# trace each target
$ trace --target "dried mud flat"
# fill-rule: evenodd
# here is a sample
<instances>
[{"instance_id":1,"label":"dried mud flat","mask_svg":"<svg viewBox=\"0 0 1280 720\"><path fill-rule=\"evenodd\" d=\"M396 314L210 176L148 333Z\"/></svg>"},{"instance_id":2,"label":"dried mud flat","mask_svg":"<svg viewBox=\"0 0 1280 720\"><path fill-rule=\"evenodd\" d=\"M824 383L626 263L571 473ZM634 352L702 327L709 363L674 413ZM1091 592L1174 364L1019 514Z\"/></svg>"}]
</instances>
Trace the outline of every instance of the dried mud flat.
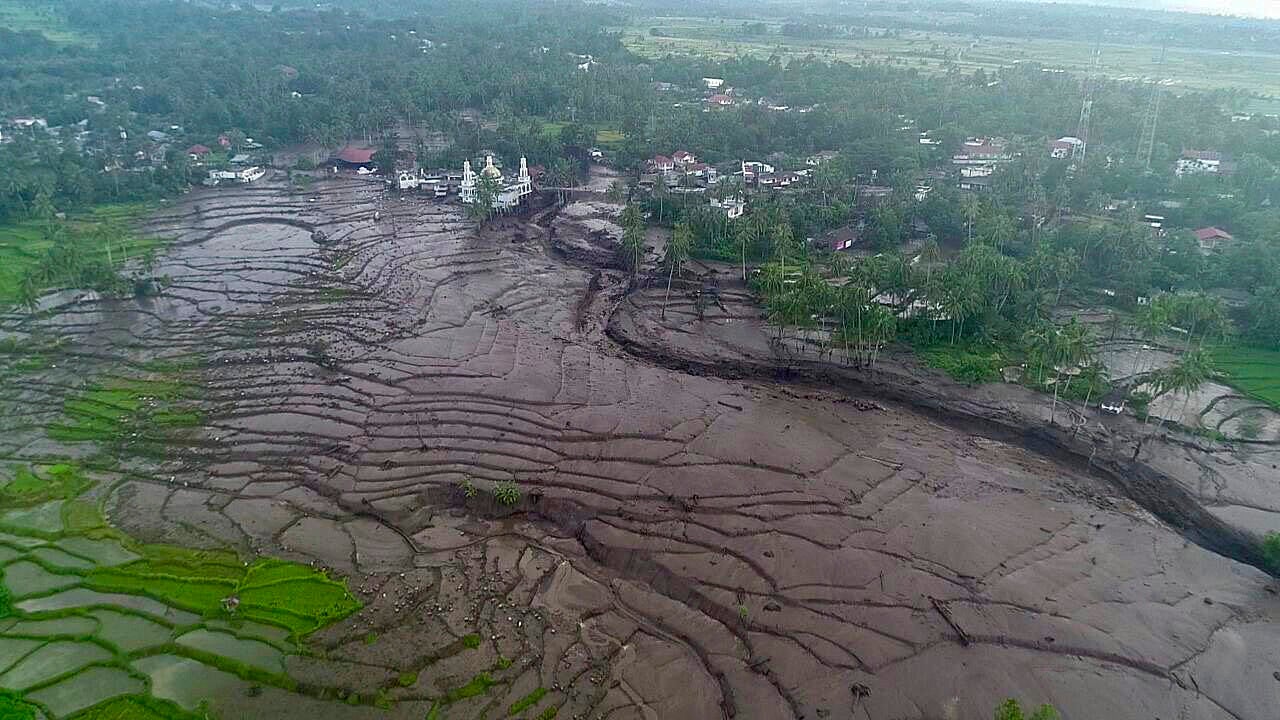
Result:
<instances>
[{"instance_id":1,"label":"dried mud flat","mask_svg":"<svg viewBox=\"0 0 1280 720\"><path fill-rule=\"evenodd\" d=\"M116 482L102 485L112 523L145 540L239 548L321 565L345 576L366 608L312 637L312 650L286 655L286 669L303 687L339 688L392 701L388 710L253 688L233 677L209 691L215 713L226 717L543 717L572 718L980 718L1007 696L1055 704L1066 718L1273 718L1280 696L1280 602L1267 575L1190 542L1103 481L1024 449L932 419L906 406L811 387L686 373L629 353L604 332L626 288L624 276L554 252L547 225L510 219L480 234L452 205L382 196L379 185L334 178L299 196L271 184L193 194L153 219L148 230L178 239L160 267L174 282L158 300L73 306L39 322L75 338L72 358L3 394L14 428L3 440L8 458L44 458L58 446L42 432L78 379L103 368L192 354L201 357L203 428L156 459L130 461ZM640 290L619 312L657 313L658 293ZM696 317L676 306L664 332L696 333ZM6 318L5 330L32 333L30 320ZM756 333L744 319L733 332Z\"/></svg>"}]
</instances>

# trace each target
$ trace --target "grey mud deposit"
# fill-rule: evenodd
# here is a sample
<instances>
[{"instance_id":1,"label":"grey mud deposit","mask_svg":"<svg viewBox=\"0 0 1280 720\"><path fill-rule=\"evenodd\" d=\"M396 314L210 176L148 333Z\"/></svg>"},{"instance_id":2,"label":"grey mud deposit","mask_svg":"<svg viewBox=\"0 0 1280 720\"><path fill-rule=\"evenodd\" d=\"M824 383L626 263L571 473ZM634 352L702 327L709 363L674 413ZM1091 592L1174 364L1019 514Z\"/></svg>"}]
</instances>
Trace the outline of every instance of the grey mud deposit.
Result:
<instances>
[{"instance_id":1,"label":"grey mud deposit","mask_svg":"<svg viewBox=\"0 0 1280 720\"><path fill-rule=\"evenodd\" d=\"M237 547L321 564L346 575L367 608L314 639L323 652L290 660L300 682L388 695L389 711L225 689L213 705L221 716L422 718L439 695L488 670L496 684L450 706L444 717L500 717L537 687L549 691L536 710L558 705L558 718L983 718L1005 697L1055 704L1067 719L1126 718L1271 720L1280 702L1280 601L1265 573L1204 548L1084 469L888 400L816 387L681 371L663 335L701 332L683 291L659 324L659 290L627 292L626 277L549 236L588 223L507 218L480 232L452 205L384 196L379 185L336 178L301 196L269 182L240 189L197 192L152 219L147 230L178 240L160 266L174 282L159 300L71 306L42 321L75 338L75 361L3 396L19 430L3 440L10 458L37 457L51 450L39 431L78 374L167 355L198 354L206 365L206 430L153 467L138 468L110 486L111 520L145 539ZM745 308L719 323L749 345L761 331ZM630 325L633 346L649 336L647 359L609 337L610 318ZM521 491L515 505L497 503L495 489L511 482ZM30 333L32 322L13 315L5 328ZM475 652L456 652L469 633L482 638Z\"/></svg>"}]
</instances>

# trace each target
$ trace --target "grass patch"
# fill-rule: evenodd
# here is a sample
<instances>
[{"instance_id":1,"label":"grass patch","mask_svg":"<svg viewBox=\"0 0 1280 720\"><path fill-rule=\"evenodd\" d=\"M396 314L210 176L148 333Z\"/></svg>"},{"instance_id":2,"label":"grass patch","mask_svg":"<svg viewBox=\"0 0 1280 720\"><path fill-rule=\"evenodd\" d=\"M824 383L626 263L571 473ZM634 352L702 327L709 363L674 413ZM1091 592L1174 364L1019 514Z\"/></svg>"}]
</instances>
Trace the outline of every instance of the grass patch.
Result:
<instances>
[{"instance_id":1,"label":"grass patch","mask_svg":"<svg viewBox=\"0 0 1280 720\"><path fill-rule=\"evenodd\" d=\"M37 708L21 700L20 696L12 691L0 689L0 720L34 720L38 717L43 717L37 715Z\"/></svg>"},{"instance_id":2,"label":"grass patch","mask_svg":"<svg viewBox=\"0 0 1280 720\"><path fill-rule=\"evenodd\" d=\"M203 720L205 716L190 713L171 702L146 696L125 696L111 699L93 706L71 716L71 720ZM0 710L0 718L7 718Z\"/></svg>"},{"instance_id":3,"label":"grass patch","mask_svg":"<svg viewBox=\"0 0 1280 720\"><path fill-rule=\"evenodd\" d=\"M1002 379L1002 372L1006 359L1000 351L990 348L960 345L937 345L918 349L917 354L924 363L930 367L942 370L957 381L972 385L994 382Z\"/></svg>"},{"instance_id":4,"label":"grass patch","mask_svg":"<svg viewBox=\"0 0 1280 720\"><path fill-rule=\"evenodd\" d=\"M19 507L39 504L50 500L74 498L92 485L92 481L85 477L79 467L69 464L55 464L47 466L18 467L9 481L0 481L0 507Z\"/></svg>"},{"instance_id":5,"label":"grass patch","mask_svg":"<svg viewBox=\"0 0 1280 720\"><path fill-rule=\"evenodd\" d=\"M597 145L604 147L615 147L621 144L625 139L625 135L620 131L613 129L598 129L595 138Z\"/></svg>"},{"instance_id":6,"label":"grass patch","mask_svg":"<svg viewBox=\"0 0 1280 720\"><path fill-rule=\"evenodd\" d=\"M542 711L537 717L537 720L553 720L558 713L558 706L550 706Z\"/></svg>"},{"instance_id":7,"label":"grass patch","mask_svg":"<svg viewBox=\"0 0 1280 720\"><path fill-rule=\"evenodd\" d=\"M50 438L66 442L94 442L119 445L163 445L164 440L176 432L196 427L203 423L203 417L194 405L189 384L171 378L147 379L111 377L85 387L65 400L62 421L47 428Z\"/></svg>"},{"instance_id":8,"label":"grass patch","mask_svg":"<svg viewBox=\"0 0 1280 720\"><path fill-rule=\"evenodd\" d=\"M1222 346L1214 349L1212 354L1217 367L1223 374L1226 381L1232 386L1244 393L1275 408L1280 409L1280 351L1271 351L1239 346Z\"/></svg>"},{"instance_id":9,"label":"grass patch","mask_svg":"<svg viewBox=\"0 0 1280 720\"><path fill-rule=\"evenodd\" d=\"M539 687L534 690L514 703L509 708L509 716L516 716L537 704L548 692L545 688Z\"/></svg>"},{"instance_id":10,"label":"grass patch","mask_svg":"<svg viewBox=\"0 0 1280 720\"><path fill-rule=\"evenodd\" d=\"M497 683L486 671L475 676L465 685L448 691L442 701L446 705L487 693L490 688Z\"/></svg>"},{"instance_id":11,"label":"grass patch","mask_svg":"<svg viewBox=\"0 0 1280 720\"><path fill-rule=\"evenodd\" d=\"M473 649L477 649L481 643L481 637L477 634L469 634L462 637L462 643L466 648Z\"/></svg>"},{"instance_id":12,"label":"grass patch","mask_svg":"<svg viewBox=\"0 0 1280 720\"><path fill-rule=\"evenodd\" d=\"M295 636L300 637L356 611L361 605L350 593L345 584L305 565L272 559L260 559L246 566L236 555L227 552L190 550L166 546L143 546L135 550L144 556L129 564L113 568L98 568L85 575L85 585L97 590L142 595L209 617L230 615L283 627ZM233 610L224 606L224 600L234 597L238 602Z\"/></svg>"},{"instance_id":13,"label":"grass patch","mask_svg":"<svg viewBox=\"0 0 1280 720\"><path fill-rule=\"evenodd\" d=\"M91 45L96 44L92 38L71 29L67 23L65 17L53 6L47 3L19 2L15 0L0 0L0 26L16 32L36 31L52 42L60 44L69 44ZM6 717L0 712L0 718Z\"/></svg>"}]
</instances>

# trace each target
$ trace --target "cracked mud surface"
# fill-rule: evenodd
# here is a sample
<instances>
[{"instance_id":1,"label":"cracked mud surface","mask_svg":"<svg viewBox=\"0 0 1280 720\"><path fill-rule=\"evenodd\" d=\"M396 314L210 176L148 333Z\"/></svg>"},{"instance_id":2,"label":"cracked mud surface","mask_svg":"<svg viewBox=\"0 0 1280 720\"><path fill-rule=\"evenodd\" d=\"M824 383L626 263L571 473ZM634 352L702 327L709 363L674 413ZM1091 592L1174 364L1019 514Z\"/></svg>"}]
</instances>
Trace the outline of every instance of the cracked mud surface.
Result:
<instances>
[{"instance_id":1,"label":"cracked mud surface","mask_svg":"<svg viewBox=\"0 0 1280 720\"><path fill-rule=\"evenodd\" d=\"M575 263L554 251L547 226L505 218L479 234L456 206L383 196L374 184L335 178L300 196L270 184L195 193L153 219L147 230L177 238L161 268L174 282L157 301L72 306L41 322L75 337L71 356L33 382L7 388L3 400L16 430L3 440L7 457L37 459L62 450L40 432L78 379L99 368L161 357L199 355L204 428L158 460L132 462L106 490L110 520L140 538L257 551L324 566L346 576L365 609L312 638L316 651L287 657L288 672L300 682L391 698L389 717L419 718L462 686L441 717L499 717L543 687L527 717L558 707L557 718L985 718L1005 696L1055 704L1066 718L1269 718L1280 703L1280 602L1267 575L1191 543L1104 481L1020 447L935 421L907 406L809 387L683 373L631 355L604 333L626 283L622 273ZM250 690L229 680L212 699L221 716L365 717L373 708ZM655 332L695 334L698 322L689 302L679 299L657 323L661 291L639 290L620 309ZM761 331L742 314L720 319L725 333L749 339ZM510 482L521 492L514 505L496 500ZM31 323L14 316L5 329L31 332ZM316 228L335 241L322 247L310 240Z\"/></svg>"}]
</instances>

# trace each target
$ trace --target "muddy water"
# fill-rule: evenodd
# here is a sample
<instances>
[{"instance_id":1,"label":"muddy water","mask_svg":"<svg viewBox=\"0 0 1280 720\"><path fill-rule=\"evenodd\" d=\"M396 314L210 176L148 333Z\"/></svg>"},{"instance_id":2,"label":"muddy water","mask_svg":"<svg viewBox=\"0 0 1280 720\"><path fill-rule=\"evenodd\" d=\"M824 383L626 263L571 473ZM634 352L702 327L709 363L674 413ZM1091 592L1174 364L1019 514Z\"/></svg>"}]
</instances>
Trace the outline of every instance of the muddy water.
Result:
<instances>
[{"instance_id":1,"label":"muddy water","mask_svg":"<svg viewBox=\"0 0 1280 720\"><path fill-rule=\"evenodd\" d=\"M513 221L479 234L454 205L384 196L375 184L339 178L296 196L269 182L241 189L198 191L153 219L148 229L178 240L161 267L173 282L161 299L73 307L52 320L83 349L75 372L158 356L197 353L208 368L203 399L209 424L197 441L112 488L111 520L148 539L234 546L323 564L349 576L367 608L318 637L324 657L289 657L288 672L303 681L391 697L391 717L423 717L433 699L486 671L498 684L452 705L448 717L498 717L538 686L549 692L534 710L560 705L560 718L978 718L1007 696L1055 704L1066 717L1269 718L1280 703L1280 644L1274 643L1280 607L1263 574L1191 544L1103 484L1022 449L938 424L906 408L815 390L689 375L634 359L600 330L625 284L622 274L576 265L551 251L546 228ZM275 691L254 695L230 681L214 703L223 715L362 717L370 708L308 700L293 707ZM43 446L37 411L10 454ZM469 633L482 641L473 652L456 651ZM56 398L57 383L25 393ZM322 247L310 240L315 229L335 241ZM697 332L692 321L665 331Z\"/></svg>"}]
</instances>

